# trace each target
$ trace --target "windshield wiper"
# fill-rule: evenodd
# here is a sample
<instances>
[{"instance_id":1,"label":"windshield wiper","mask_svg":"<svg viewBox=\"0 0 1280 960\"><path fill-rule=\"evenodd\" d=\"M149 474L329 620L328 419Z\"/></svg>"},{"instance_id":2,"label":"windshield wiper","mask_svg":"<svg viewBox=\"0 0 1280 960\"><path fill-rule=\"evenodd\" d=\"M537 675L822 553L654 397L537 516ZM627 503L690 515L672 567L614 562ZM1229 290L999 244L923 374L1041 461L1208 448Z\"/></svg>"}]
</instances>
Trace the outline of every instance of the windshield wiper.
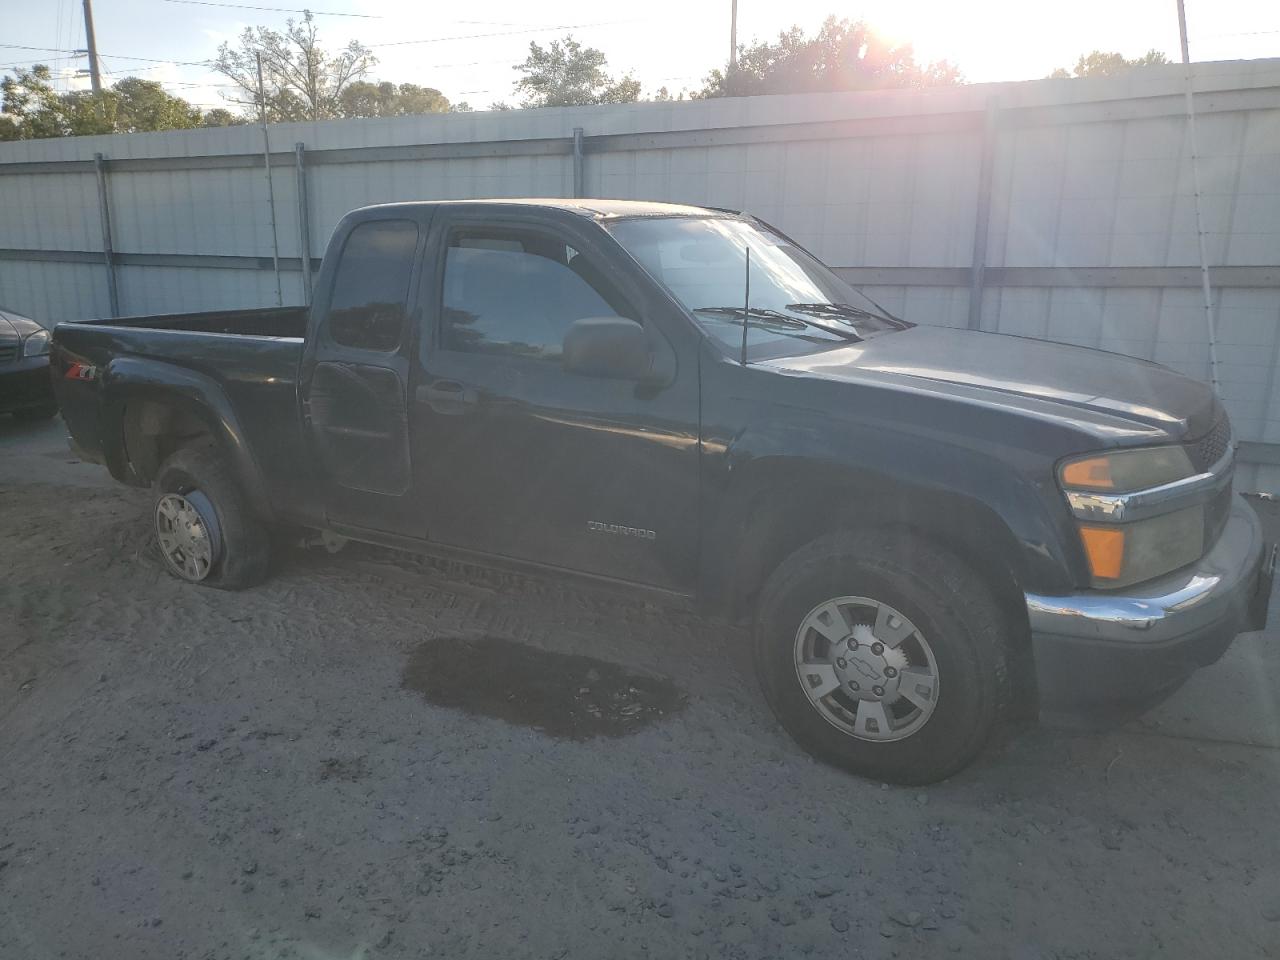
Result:
<instances>
[{"instance_id":1,"label":"windshield wiper","mask_svg":"<svg viewBox=\"0 0 1280 960\"><path fill-rule=\"evenodd\" d=\"M851 341L861 341L862 337L853 329L830 326L808 318L794 316L775 310L751 307L748 314L750 322L766 326L781 327L792 330L817 329ZM726 317L731 322L743 323L744 307L695 307L691 312L709 314Z\"/></svg>"},{"instance_id":2,"label":"windshield wiper","mask_svg":"<svg viewBox=\"0 0 1280 960\"><path fill-rule=\"evenodd\" d=\"M880 321L893 324L905 329L909 324L883 310L879 313L846 304L832 303L794 303L787 305L786 309L815 315Z\"/></svg>"}]
</instances>

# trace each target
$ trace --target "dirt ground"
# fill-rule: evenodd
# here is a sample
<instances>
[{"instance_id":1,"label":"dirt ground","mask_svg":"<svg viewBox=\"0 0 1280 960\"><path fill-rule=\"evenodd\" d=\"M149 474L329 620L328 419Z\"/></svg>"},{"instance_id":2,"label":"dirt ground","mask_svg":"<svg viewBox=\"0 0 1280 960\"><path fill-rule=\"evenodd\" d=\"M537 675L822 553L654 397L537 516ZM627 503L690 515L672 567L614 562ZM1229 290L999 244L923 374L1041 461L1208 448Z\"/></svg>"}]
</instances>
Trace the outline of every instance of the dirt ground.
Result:
<instances>
[{"instance_id":1,"label":"dirt ground","mask_svg":"<svg viewBox=\"0 0 1280 960\"><path fill-rule=\"evenodd\" d=\"M336 958L896 957L1067 958L1280 956L1280 661L1272 635L1249 635L1154 714L1117 732L1086 736L1032 727L1012 733L966 772L930 789L900 789L860 780L809 760L779 729L756 690L740 632L607 594L458 570L371 549L285 554L269 584L238 595L184 585L167 576L149 542L146 494L113 485L101 469L72 461L57 423L32 428L0 419L0 958L31 958ZM462 676L541 674L528 704L437 703L446 666Z\"/></svg>"}]
</instances>

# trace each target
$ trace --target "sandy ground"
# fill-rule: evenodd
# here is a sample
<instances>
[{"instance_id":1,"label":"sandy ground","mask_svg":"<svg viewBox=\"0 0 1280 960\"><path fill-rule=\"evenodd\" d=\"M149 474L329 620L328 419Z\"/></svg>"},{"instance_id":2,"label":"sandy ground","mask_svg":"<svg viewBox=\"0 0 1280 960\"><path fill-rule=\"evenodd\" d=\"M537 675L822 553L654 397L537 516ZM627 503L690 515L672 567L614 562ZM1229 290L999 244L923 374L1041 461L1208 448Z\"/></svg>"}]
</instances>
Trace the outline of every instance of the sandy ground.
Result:
<instances>
[{"instance_id":1,"label":"sandy ground","mask_svg":"<svg viewBox=\"0 0 1280 960\"><path fill-rule=\"evenodd\" d=\"M268 585L239 595L192 587L169 578L149 544L145 494L112 485L99 468L69 461L58 424L25 427L0 419L0 958L37 958L714 957L905 957L1060 958L1280 956L1280 661L1273 635L1249 635L1158 711L1116 733L1085 736L1033 728L1012 733L969 770L936 788L905 790L859 780L808 760L778 728L755 690L741 634L680 613L551 584L449 569L369 549L285 555ZM582 672L583 688L649 702L607 705L609 734L562 736L524 709L497 718L429 702L422 693L445 648L480 657L515 649L508 672L539 660Z\"/></svg>"}]
</instances>

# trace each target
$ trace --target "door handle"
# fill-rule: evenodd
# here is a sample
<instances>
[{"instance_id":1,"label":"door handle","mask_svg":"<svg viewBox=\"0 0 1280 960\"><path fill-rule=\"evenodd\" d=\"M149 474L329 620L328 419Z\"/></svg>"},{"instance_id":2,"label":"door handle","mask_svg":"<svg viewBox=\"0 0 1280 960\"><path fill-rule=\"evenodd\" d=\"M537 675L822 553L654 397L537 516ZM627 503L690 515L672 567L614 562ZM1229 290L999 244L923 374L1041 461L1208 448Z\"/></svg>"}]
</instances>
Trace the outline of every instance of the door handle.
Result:
<instances>
[{"instance_id":1,"label":"door handle","mask_svg":"<svg viewBox=\"0 0 1280 960\"><path fill-rule=\"evenodd\" d=\"M461 413L465 407L474 405L477 401L476 391L454 380L438 380L428 385L419 386L416 391L418 401L428 403L437 413Z\"/></svg>"}]
</instances>

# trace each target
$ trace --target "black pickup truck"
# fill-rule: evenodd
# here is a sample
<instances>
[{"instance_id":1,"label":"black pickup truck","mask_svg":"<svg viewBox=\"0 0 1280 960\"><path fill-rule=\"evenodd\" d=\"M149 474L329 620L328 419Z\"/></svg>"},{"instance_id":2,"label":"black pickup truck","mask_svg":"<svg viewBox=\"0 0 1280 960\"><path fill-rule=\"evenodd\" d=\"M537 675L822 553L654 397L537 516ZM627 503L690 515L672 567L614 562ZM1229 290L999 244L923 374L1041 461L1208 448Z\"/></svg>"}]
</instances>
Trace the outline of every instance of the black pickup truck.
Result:
<instances>
[{"instance_id":1,"label":"black pickup truck","mask_svg":"<svg viewBox=\"0 0 1280 960\"><path fill-rule=\"evenodd\" d=\"M58 398L75 447L124 482L153 489L158 546L174 575L235 590L265 577L271 526L297 526L379 544L610 581L689 603L752 628L754 658L765 695L785 728L811 753L866 776L918 784L947 776L974 758L999 720L1036 711L1100 719L1155 702L1265 617L1273 567L1254 512L1232 492L1233 444L1228 418L1210 388L1148 361L1014 337L912 325L887 313L774 228L736 212L642 202L539 200L399 203L359 209L340 222L323 261L312 306L58 324L51 357Z\"/></svg>"}]
</instances>

